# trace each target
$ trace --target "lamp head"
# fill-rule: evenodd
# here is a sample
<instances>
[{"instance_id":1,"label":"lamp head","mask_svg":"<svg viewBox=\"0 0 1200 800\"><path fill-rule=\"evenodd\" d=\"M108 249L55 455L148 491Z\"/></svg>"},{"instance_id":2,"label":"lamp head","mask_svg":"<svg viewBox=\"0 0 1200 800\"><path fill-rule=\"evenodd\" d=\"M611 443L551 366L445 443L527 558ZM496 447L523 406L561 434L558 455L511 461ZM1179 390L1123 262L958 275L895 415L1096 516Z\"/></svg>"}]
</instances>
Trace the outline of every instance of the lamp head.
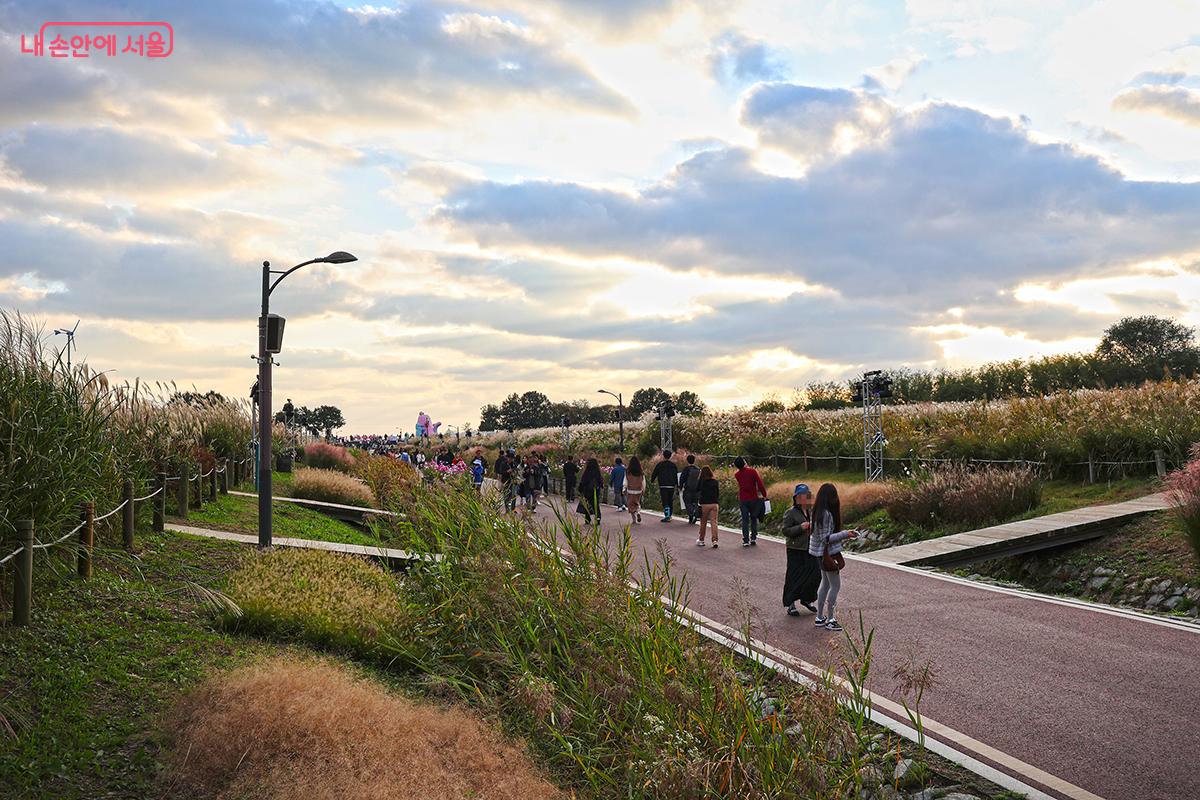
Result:
<instances>
[{"instance_id":1,"label":"lamp head","mask_svg":"<svg viewBox=\"0 0 1200 800\"><path fill-rule=\"evenodd\" d=\"M335 251L328 256L321 260L326 263L340 264L353 262L357 260L356 256L344 251Z\"/></svg>"}]
</instances>

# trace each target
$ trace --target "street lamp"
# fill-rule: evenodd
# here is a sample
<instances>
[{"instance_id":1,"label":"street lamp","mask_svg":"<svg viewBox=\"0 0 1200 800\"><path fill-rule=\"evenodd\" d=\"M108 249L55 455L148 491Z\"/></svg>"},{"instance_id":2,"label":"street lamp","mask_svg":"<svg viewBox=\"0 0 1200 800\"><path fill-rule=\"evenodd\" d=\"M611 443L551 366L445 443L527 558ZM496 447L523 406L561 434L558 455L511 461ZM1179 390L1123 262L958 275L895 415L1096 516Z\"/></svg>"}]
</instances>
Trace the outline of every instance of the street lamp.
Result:
<instances>
[{"instance_id":1,"label":"street lamp","mask_svg":"<svg viewBox=\"0 0 1200 800\"><path fill-rule=\"evenodd\" d=\"M78 320L72 329L54 329L54 335L66 335L67 339L67 343L65 349L67 357L67 367L69 372L71 368L71 355L74 344L74 339L80 320Z\"/></svg>"},{"instance_id":2,"label":"street lamp","mask_svg":"<svg viewBox=\"0 0 1200 800\"><path fill-rule=\"evenodd\" d=\"M625 450L624 445L623 418L623 398L621 393L614 393L607 390L601 389L597 392L612 396L618 400L619 445L619 450L623 455Z\"/></svg>"},{"instance_id":3,"label":"street lamp","mask_svg":"<svg viewBox=\"0 0 1200 800\"><path fill-rule=\"evenodd\" d=\"M259 321L259 350L257 358L259 369L259 414L258 491L259 547L271 547L272 539L272 377L273 354L281 352L284 318L269 313L269 297L283 279L303 267L316 263L342 264L357 261L356 257L344 251L336 251L325 257L312 259L285 270L271 270L269 261L263 261L262 269L261 315ZM271 275L279 275L272 283Z\"/></svg>"}]
</instances>

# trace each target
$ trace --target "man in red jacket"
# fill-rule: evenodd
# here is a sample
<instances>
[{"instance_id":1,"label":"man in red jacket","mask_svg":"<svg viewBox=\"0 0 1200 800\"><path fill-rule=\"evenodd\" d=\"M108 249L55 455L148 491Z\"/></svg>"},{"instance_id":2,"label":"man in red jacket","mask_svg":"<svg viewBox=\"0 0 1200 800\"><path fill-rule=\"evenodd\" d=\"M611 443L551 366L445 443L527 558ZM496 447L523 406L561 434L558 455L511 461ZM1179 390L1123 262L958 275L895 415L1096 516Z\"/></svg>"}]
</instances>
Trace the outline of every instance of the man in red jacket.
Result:
<instances>
[{"instance_id":1,"label":"man in red jacket","mask_svg":"<svg viewBox=\"0 0 1200 800\"><path fill-rule=\"evenodd\" d=\"M763 501L767 496L766 488L758 472L747 465L743 457L738 456L734 462L736 468L735 477L737 481L742 524L743 547L756 546L759 518L762 514Z\"/></svg>"}]
</instances>

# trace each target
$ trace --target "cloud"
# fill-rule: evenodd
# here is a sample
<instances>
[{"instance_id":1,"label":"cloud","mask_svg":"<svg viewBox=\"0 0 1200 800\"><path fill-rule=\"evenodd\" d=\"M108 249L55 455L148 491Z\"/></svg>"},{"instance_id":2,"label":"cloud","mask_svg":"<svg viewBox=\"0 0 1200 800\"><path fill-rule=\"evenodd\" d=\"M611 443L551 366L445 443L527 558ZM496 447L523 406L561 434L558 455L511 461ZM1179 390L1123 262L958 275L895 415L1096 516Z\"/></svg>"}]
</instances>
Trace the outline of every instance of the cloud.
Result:
<instances>
[{"instance_id":1,"label":"cloud","mask_svg":"<svg viewBox=\"0 0 1200 800\"><path fill-rule=\"evenodd\" d=\"M1123 90L1114 99L1112 105L1115 110L1152 113L1190 125L1200 127L1200 91L1179 86L1163 85L1153 85Z\"/></svg>"},{"instance_id":2,"label":"cloud","mask_svg":"<svg viewBox=\"0 0 1200 800\"><path fill-rule=\"evenodd\" d=\"M104 127L74 129L33 125L11 136L0 147L0 155L7 167L24 180L53 189L66 191L93 190L136 194L142 196L166 193L218 191L261 179L263 174L252 158L249 150L221 145L209 151L175 138Z\"/></svg>"},{"instance_id":3,"label":"cloud","mask_svg":"<svg viewBox=\"0 0 1200 800\"><path fill-rule=\"evenodd\" d=\"M457 236L488 246L514 246L586 257L624 257L660 263L677 270L710 269L729 274L790 276L839 291L844 297L886 302L923 312L987 302L1000 290L1026 281L1119 271L1130 263L1200 248L1200 233L1191 222L1200 210L1200 184L1130 180L1102 161L1067 145L1036 140L1019 124L960 106L930 103L906 111L888 106L889 124L858 148L814 165L799 178L767 174L755 166L753 153L736 149L702 153L678 165L669 175L633 194L563 181L475 182L447 194L435 218ZM742 117L775 145L809 155L842 120L858 120L864 93L772 85L752 93ZM820 107L816 124L796 109Z\"/></svg>"},{"instance_id":4,"label":"cloud","mask_svg":"<svg viewBox=\"0 0 1200 800\"><path fill-rule=\"evenodd\" d=\"M159 65L134 58L112 58L86 66L55 61L58 81L29 79L4 91L16 100L48 91L92 91L80 71L100 69L117 87L112 100L128 115L141 116L145 107L174 102L203 103L219 110L218 119L230 123L238 119L257 129L285 130L296 137L322 130L424 124L481 103L517 97L561 107L624 115L634 113L630 102L597 79L569 53L542 34L505 17L477 13L458 5L433 1L383 9L370 6L350 8L325 0L212 0L204 3L88 2L69 0L50 6L11 3L0 7L0 31L12 36L35 31L44 19L169 19L177 32L176 51ZM75 120L86 116L88 109L81 107Z\"/></svg>"},{"instance_id":5,"label":"cloud","mask_svg":"<svg viewBox=\"0 0 1200 800\"><path fill-rule=\"evenodd\" d=\"M863 89L874 92L894 92L900 89L907 80L915 71L928 62L925 55L917 53L911 53L892 59L883 65L868 71L863 78Z\"/></svg>"},{"instance_id":6,"label":"cloud","mask_svg":"<svg viewBox=\"0 0 1200 800\"><path fill-rule=\"evenodd\" d=\"M763 144L781 149L807 160L814 160L837 150L846 150L877 137L886 130L895 109L876 95L860 90L837 88L820 88L787 83L772 83L758 86L749 92L742 105L741 122L755 130Z\"/></svg>"},{"instance_id":7,"label":"cloud","mask_svg":"<svg viewBox=\"0 0 1200 800\"><path fill-rule=\"evenodd\" d=\"M780 80L786 75L783 61L763 41L750 38L735 30L728 30L715 39L710 45L708 60L710 73L717 82L736 85L764 81Z\"/></svg>"}]
</instances>

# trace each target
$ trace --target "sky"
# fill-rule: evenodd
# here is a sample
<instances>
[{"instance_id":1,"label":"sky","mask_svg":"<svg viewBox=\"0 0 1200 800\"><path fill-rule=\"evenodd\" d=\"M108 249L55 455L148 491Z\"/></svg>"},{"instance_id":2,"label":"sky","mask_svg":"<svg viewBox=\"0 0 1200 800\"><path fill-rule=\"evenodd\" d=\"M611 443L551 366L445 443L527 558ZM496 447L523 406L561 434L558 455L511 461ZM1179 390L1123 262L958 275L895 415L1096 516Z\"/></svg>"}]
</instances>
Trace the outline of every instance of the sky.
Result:
<instances>
[{"instance_id":1,"label":"sky","mask_svg":"<svg viewBox=\"0 0 1200 800\"><path fill-rule=\"evenodd\" d=\"M1092 348L1106 327L1125 315L1158 314L1200 323L1200 3L1180 0L482 0L370 4L261 0L0 2L0 304L59 328L79 320L78 355L116 380L166 381L243 396L254 379L261 262L283 268L340 249L356 254L356 264L309 266L278 286L271 308L288 319L275 380L276 400L342 407L351 433L408 431L420 410L449 425L478 424L480 406L532 388L562 401L648 386L695 391L713 407L735 406L880 366L949 367ZM61 59L22 53L43 22L60 21L168 21L175 36L172 54L155 60L130 53Z\"/></svg>"}]
</instances>

